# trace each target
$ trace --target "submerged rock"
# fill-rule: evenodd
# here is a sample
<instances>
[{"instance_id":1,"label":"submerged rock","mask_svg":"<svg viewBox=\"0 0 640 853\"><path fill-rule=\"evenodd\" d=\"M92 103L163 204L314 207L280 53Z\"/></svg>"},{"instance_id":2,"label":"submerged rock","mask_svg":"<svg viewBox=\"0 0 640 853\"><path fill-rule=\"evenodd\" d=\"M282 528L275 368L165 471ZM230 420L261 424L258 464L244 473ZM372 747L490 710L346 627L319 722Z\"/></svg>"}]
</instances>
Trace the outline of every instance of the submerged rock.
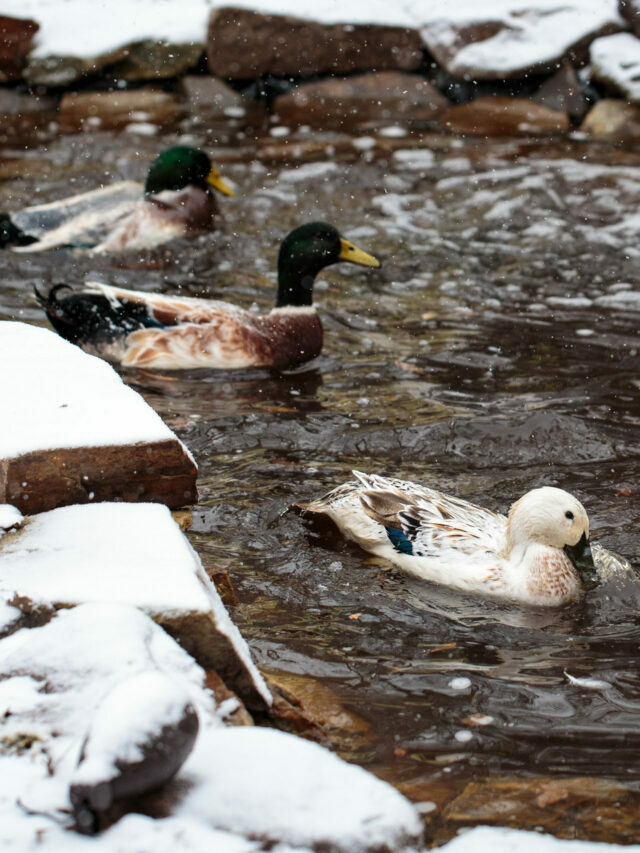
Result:
<instances>
[{"instance_id":1,"label":"submerged rock","mask_svg":"<svg viewBox=\"0 0 640 853\"><path fill-rule=\"evenodd\" d=\"M328 25L286 16L263 14L238 8L226 7L212 10L209 25L207 54L210 71L222 77L240 79L254 78L268 74L302 77L322 73L345 74L359 71L396 69L410 70L418 67L422 61L422 43L418 32L409 28L389 26L340 24Z\"/></svg>"},{"instance_id":2,"label":"submerged rock","mask_svg":"<svg viewBox=\"0 0 640 853\"><path fill-rule=\"evenodd\" d=\"M491 6L487 12L481 3L467 19L443 16L428 23L421 31L427 46L436 59L452 76L467 79L494 79L523 77L533 72L553 71L564 60L584 62L589 43L596 37L620 31L624 25L612 0L572 0L553 6L533 0L508 0L501 15L492 14Z\"/></svg>"},{"instance_id":3,"label":"submerged rock","mask_svg":"<svg viewBox=\"0 0 640 853\"><path fill-rule=\"evenodd\" d=\"M21 19L0 15L0 83L20 79L25 58L31 47L32 40L39 27L35 21L28 19Z\"/></svg>"},{"instance_id":4,"label":"submerged rock","mask_svg":"<svg viewBox=\"0 0 640 853\"><path fill-rule=\"evenodd\" d=\"M614 93L623 96L632 103L640 103L640 39L629 33L621 33L607 37L598 39L591 44L590 53L592 66L591 77L603 84Z\"/></svg>"},{"instance_id":5,"label":"submerged rock","mask_svg":"<svg viewBox=\"0 0 640 853\"><path fill-rule=\"evenodd\" d=\"M384 71L339 79L333 78L301 85L289 93L276 98L274 108L283 123L297 125L308 124L325 127L341 127L348 124L373 122L382 123L401 121L430 121L450 104L430 83L420 77L396 71Z\"/></svg>"},{"instance_id":6,"label":"submerged rock","mask_svg":"<svg viewBox=\"0 0 640 853\"><path fill-rule=\"evenodd\" d=\"M640 106L627 103L626 101L614 99L603 99L597 103L587 115L581 126L581 130L596 139L626 144L636 144L640 142Z\"/></svg>"},{"instance_id":7,"label":"submerged rock","mask_svg":"<svg viewBox=\"0 0 640 853\"><path fill-rule=\"evenodd\" d=\"M181 80L180 89L190 114L202 115L208 118L216 118L237 117L244 115L247 105L247 100L223 81L213 76L205 76L187 75Z\"/></svg>"},{"instance_id":8,"label":"submerged rock","mask_svg":"<svg viewBox=\"0 0 640 853\"><path fill-rule=\"evenodd\" d=\"M142 123L162 126L170 124L178 119L183 113L183 109L179 101L174 95L152 88L122 91L69 93L63 96L59 110L59 119L60 129L64 132L74 132L85 129L122 129L129 125Z\"/></svg>"},{"instance_id":9,"label":"submerged rock","mask_svg":"<svg viewBox=\"0 0 640 853\"><path fill-rule=\"evenodd\" d=\"M471 102L451 107L442 113L439 120L443 127L451 131L467 135L497 136L506 135L533 135L565 132L570 128L567 113L557 111L527 99L500 97L483 97Z\"/></svg>"},{"instance_id":10,"label":"submerged rock","mask_svg":"<svg viewBox=\"0 0 640 853\"><path fill-rule=\"evenodd\" d=\"M569 63L565 63L557 72L547 79L530 98L551 110L567 113L571 119L578 120L583 118L588 109L588 103L574 69Z\"/></svg>"}]
</instances>

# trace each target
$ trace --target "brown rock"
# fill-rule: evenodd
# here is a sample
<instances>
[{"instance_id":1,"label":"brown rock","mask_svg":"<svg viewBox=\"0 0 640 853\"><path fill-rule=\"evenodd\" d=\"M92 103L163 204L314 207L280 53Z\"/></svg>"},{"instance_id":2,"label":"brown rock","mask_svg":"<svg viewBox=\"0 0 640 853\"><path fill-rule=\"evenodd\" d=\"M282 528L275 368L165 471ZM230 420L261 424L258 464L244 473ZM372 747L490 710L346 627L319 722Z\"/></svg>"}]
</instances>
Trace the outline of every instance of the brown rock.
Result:
<instances>
[{"instance_id":1,"label":"brown rock","mask_svg":"<svg viewBox=\"0 0 640 853\"><path fill-rule=\"evenodd\" d=\"M566 113L555 111L527 99L488 96L465 104L450 107L439 116L439 123L448 130L465 135L500 136L562 133L569 129L569 121Z\"/></svg>"},{"instance_id":2,"label":"brown rock","mask_svg":"<svg viewBox=\"0 0 640 853\"><path fill-rule=\"evenodd\" d=\"M596 139L625 144L638 144L640 140L640 107L615 99L603 99L596 104L586 116L581 126L581 130Z\"/></svg>"},{"instance_id":3,"label":"brown rock","mask_svg":"<svg viewBox=\"0 0 640 853\"><path fill-rule=\"evenodd\" d=\"M231 7L212 10L209 25L207 53L210 71L222 77L240 79L258 77L265 74L303 76L321 73L346 74L360 71L393 69L410 70L418 67L422 60L422 42L418 32L409 28L372 25L323 25L315 22L277 15L268 15Z\"/></svg>"},{"instance_id":4,"label":"brown rock","mask_svg":"<svg viewBox=\"0 0 640 853\"><path fill-rule=\"evenodd\" d=\"M212 569L208 569L207 573L209 577L214 584L219 595L226 607L238 605L238 600L229 574L227 570Z\"/></svg>"},{"instance_id":5,"label":"brown rock","mask_svg":"<svg viewBox=\"0 0 640 853\"><path fill-rule=\"evenodd\" d=\"M144 122L163 126L171 123L181 116L183 110L177 98L173 95L151 88L137 90L104 92L89 92L67 94L63 96L58 113L60 128L63 132L73 132L87 128L121 129L132 123Z\"/></svg>"},{"instance_id":6,"label":"brown rock","mask_svg":"<svg viewBox=\"0 0 640 853\"><path fill-rule=\"evenodd\" d=\"M237 705L235 709L224 718L227 725L234 726L251 726L254 724L251 716L244 705L236 694L227 687L223 680L217 672L213 670L207 670L206 675L205 684L207 688L213 695L218 706L229 700L234 700Z\"/></svg>"},{"instance_id":7,"label":"brown rock","mask_svg":"<svg viewBox=\"0 0 640 853\"><path fill-rule=\"evenodd\" d=\"M275 100L274 108L280 119L287 124L308 124L318 127L340 127L368 122L385 123L400 121L406 122L431 120L450 104L429 82L420 77L396 71L384 71L340 79L332 78L302 85Z\"/></svg>"},{"instance_id":8,"label":"brown rock","mask_svg":"<svg viewBox=\"0 0 640 853\"><path fill-rule=\"evenodd\" d=\"M142 442L135 445L67 448L39 451L0 461L0 503L10 503L22 512L32 514L71 504L119 500L163 503L174 508L197 502L196 480L197 468L178 439L158 442Z\"/></svg>"},{"instance_id":9,"label":"brown rock","mask_svg":"<svg viewBox=\"0 0 640 853\"><path fill-rule=\"evenodd\" d=\"M588 105L574 70L570 63L565 63L558 71L546 80L532 96L532 100L541 104L551 110L567 113L574 120L582 119L588 110Z\"/></svg>"},{"instance_id":10,"label":"brown rock","mask_svg":"<svg viewBox=\"0 0 640 853\"><path fill-rule=\"evenodd\" d=\"M181 80L180 87L181 93L186 102L189 113L205 115L209 118L224 118L228 116L240 115L244 113L248 105L245 98L221 80L212 76L192 76L188 75Z\"/></svg>"},{"instance_id":11,"label":"brown rock","mask_svg":"<svg viewBox=\"0 0 640 853\"><path fill-rule=\"evenodd\" d=\"M629 24L636 35L640 36L640 4L639 0L619 0L619 11L621 15Z\"/></svg>"},{"instance_id":12,"label":"brown rock","mask_svg":"<svg viewBox=\"0 0 640 853\"><path fill-rule=\"evenodd\" d=\"M585 15L581 0L566 0L552 9L532 2L530 9L523 9L521 3L514 3L512 10L506 2L501 18L488 16L479 3L475 22L458 23L444 16L427 24L421 31L424 40L436 60L454 77L470 80L493 80L521 78L533 73L553 72L562 61L585 64L589 43L599 36L617 32L621 29L619 18L603 5L602 13Z\"/></svg>"},{"instance_id":13,"label":"brown rock","mask_svg":"<svg viewBox=\"0 0 640 853\"><path fill-rule=\"evenodd\" d=\"M19 19L0 15L0 82L20 79L25 57L30 50L33 37L40 27L35 21L28 19Z\"/></svg>"}]
</instances>

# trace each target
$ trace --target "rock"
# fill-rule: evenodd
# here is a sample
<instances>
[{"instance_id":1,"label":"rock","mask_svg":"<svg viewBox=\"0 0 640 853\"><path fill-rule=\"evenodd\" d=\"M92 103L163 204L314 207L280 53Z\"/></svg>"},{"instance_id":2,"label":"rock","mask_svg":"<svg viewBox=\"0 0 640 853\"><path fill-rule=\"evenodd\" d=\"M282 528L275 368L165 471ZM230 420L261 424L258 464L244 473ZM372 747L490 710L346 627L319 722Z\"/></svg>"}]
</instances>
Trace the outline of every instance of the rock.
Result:
<instances>
[{"instance_id":1,"label":"rock","mask_svg":"<svg viewBox=\"0 0 640 853\"><path fill-rule=\"evenodd\" d=\"M60 105L58 117L61 131L68 132L97 128L118 130L134 123L147 123L162 126L175 122L183 113L183 109L175 95L150 88L145 89L105 92L88 92L65 94Z\"/></svg>"},{"instance_id":2,"label":"rock","mask_svg":"<svg viewBox=\"0 0 640 853\"><path fill-rule=\"evenodd\" d=\"M180 83L181 94L186 101L187 108L190 114L204 115L208 118L223 118L244 115L248 103L245 98L221 80L212 76L184 76Z\"/></svg>"},{"instance_id":3,"label":"rock","mask_svg":"<svg viewBox=\"0 0 640 853\"><path fill-rule=\"evenodd\" d=\"M531 97L532 100L552 110L568 114L572 120L581 120L588 110L588 103L574 69L569 63L565 63L557 72L547 79Z\"/></svg>"},{"instance_id":4,"label":"rock","mask_svg":"<svg viewBox=\"0 0 640 853\"><path fill-rule=\"evenodd\" d=\"M451 107L443 112L439 117L439 123L448 130L465 135L497 136L506 135L531 135L550 134L566 132L569 128L568 114L553 110L527 99L500 97L483 97L471 102Z\"/></svg>"},{"instance_id":5,"label":"rock","mask_svg":"<svg viewBox=\"0 0 640 853\"><path fill-rule=\"evenodd\" d=\"M271 698L262 678L253 663L247 647L203 569L197 556L173 520L168 508L155 504L97 503L89 505L65 507L25 519L18 531L4 533L0 541L0 599L14 606L25 600L51 606L57 610L80 606L88 602L136 607L143 611L169 634L206 669L214 669L250 708L266 711Z\"/></svg>"},{"instance_id":6,"label":"rock","mask_svg":"<svg viewBox=\"0 0 640 853\"><path fill-rule=\"evenodd\" d=\"M584 63L588 46L594 38L617 32L624 26L612 3L606 3L601 0L569 0L556 6L534 0L507 0L502 6L500 16L485 11L482 3L465 20L454 16L433 17L421 31L425 43L437 61L453 76L466 79L483 80L525 77L532 73L552 72L562 62Z\"/></svg>"},{"instance_id":7,"label":"rock","mask_svg":"<svg viewBox=\"0 0 640 853\"><path fill-rule=\"evenodd\" d=\"M640 36L640 4L639 0L619 0L619 11L621 15L631 27L636 35Z\"/></svg>"},{"instance_id":8,"label":"rock","mask_svg":"<svg viewBox=\"0 0 640 853\"><path fill-rule=\"evenodd\" d=\"M250 726L254 724L253 719L242 702L236 694L228 688L218 673L213 670L206 671L206 678L205 683L206 687L212 694L223 718L226 725L233 726Z\"/></svg>"},{"instance_id":9,"label":"rock","mask_svg":"<svg viewBox=\"0 0 640 853\"><path fill-rule=\"evenodd\" d=\"M586 116L581 126L581 130L596 139L624 144L640 144L640 107L621 100L609 99L603 99L596 104Z\"/></svg>"},{"instance_id":10,"label":"rock","mask_svg":"<svg viewBox=\"0 0 640 853\"><path fill-rule=\"evenodd\" d=\"M35 21L28 19L19 19L0 15L0 83L20 79L25 58L30 49L33 37L40 27Z\"/></svg>"},{"instance_id":11,"label":"rock","mask_svg":"<svg viewBox=\"0 0 640 853\"><path fill-rule=\"evenodd\" d=\"M640 103L640 40L630 33L621 33L598 39L591 44L590 53L592 66L591 73L591 78L603 84L615 94L622 95L631 103Z\"/></svg>"},{"instance_id":12,"label":"rock","mask_svg":"<svg viewBox=\"0 0 640 853\"><path fill-rule=\"evenodd\" d=\"M274 109L282 123L296 125L308 124L318 127L340 128L344 126L372 122L385 124L398 121L409 122L431 120L450 104L430 83L420 77L396 71L384 71L343 78L331 78L317 82L302 84L289 93L278 97L274 104Z\"/></svg>"},{"instance_id":13,"label":"rock","mask_svg":"<svg viewBox=\"0 0 640 853\"><path fill-rule=\"evenodd\" d=\"M179 682L159 672L150 671L121 681L103 700L90 719L89 730L82 744L79 762L70 783L69 796L73 809L76 829L85 834L94 834L99 830L101 814L109 811L116 801L141 796L162 786L176 774L193 748L198 731L198 716L187 692ZM132 708L134 712L132 727Z\"/></svg>"},{"instance_id":14,"label":"rock","mask_svg":"<svg viewBox=\"0 0 640 853\"><path fill-rule=\"evenodd\" d=\"M87 58L69 55L53 55L30 57L22 76L32 85L42 85L50 88L67 87L82 80L90 79L98 76L116 81L144 81L177 77L196 67L200 61L204 51L204 45L196 42L181 44L174 44L150 39L124 45L93 57Z\"/></svg>"},{"instance_id":15,"label":"rock","mask_svg":"<svg viewBox=\"0 0 640 853\"><path fill-rule=\"evenodd\" d=\"M38 327L8 321L0 324L0 397L3 401L3 429L0 435L0 503L9 503L26 513L36 513L68 504L115 500L160 502L176 508L195 502L197 468L187 449L138 394L124 384L118 375L107 363L86 354L54 333Z\"/></svg>"},{"instance_id":16,"label":"rock","mask_svg":"<svg viewBox=\"0 0 640 853\"><path fill-rule=\"evenodd\" d=\"M14 89L0 89L0 117L19 116L30 114L52 113L58 108L58 99L52 96L23 94ZM54 116L48 115L49 119Z\"/></svg>"},{"instance_id":17,"label":"rock","mask_svg":"<svg viewBox=\"0 0 640 853\"><path fill-rule=\"evenodd\" d=\"M209 25L207 53L210 72L225 78L240 79L254 78L267 74L300 77L322 73L343 74L361 71L397 69L410 70L418 67L422 61L422 43L418 32L408 28L388 26L339 24L327 25L291 17L263 14L233 7L226 7L212 10Z\"/></svg>"}]
</instances>

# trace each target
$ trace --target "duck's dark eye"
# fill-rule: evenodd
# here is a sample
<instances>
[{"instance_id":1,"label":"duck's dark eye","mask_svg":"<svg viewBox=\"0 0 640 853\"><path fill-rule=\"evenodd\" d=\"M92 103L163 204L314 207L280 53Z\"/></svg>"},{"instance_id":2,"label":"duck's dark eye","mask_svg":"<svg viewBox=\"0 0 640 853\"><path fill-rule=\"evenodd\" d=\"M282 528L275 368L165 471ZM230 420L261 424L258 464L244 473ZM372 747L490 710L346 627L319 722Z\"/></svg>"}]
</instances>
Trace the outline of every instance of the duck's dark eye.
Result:
<instances>
[{"instance_id":1,"label":"duck's dark eye","mask_svg":"<svg viewBox=\"0 0 640 853\"><path fill-rule=\"evenodd\" d=\"M574 515L572 511L566 511L565 513L565 517L570 520L574 520Z\"/></svg>"}]
</instances>

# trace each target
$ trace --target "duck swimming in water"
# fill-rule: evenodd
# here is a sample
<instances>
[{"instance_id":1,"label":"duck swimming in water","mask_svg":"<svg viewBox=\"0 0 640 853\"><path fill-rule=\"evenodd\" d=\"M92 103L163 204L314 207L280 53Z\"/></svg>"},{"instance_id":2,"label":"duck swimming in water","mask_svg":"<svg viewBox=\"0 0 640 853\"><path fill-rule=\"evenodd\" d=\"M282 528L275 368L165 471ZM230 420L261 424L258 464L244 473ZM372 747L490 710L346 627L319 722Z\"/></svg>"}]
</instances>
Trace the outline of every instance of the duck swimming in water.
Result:
<instances>
[{"instance_id":1,"label":"duck swimming in water","mask_svg":"<svg viewBox=\"0 0 640 853\"><path fill-rule=\"evenodd\" d=\"M513 503L507 517L414 483L354 471L355 480L339 486L323 497L297 506L305 512L324 514L333 520L343 534L371 553L387 559L414 576L466 592L509 599L522 604L556 606L576 600L599 581L589 546L589 520L582 504L566 491L552 487L535 488Z\"/></svg>"},{"instance_id":2,"label":"duck swimming in water","mask_svg":"<svg viewBox=\"0 0 640 853\"><path fill-rule=\"evenodd\" d=\"M87 283L82 290L65 292L66 285L57 285L45 296L36 291L36 297L46 312L51 323L60 335L90 352L125 366L168 369L266 367L289 368L320 355L323 339L322 323L312 303L313 282L320 269L342 261L370 267L380 267L380 261L342 237L334 226L315 221L295 229L282 241L278 261L278 291L276 307L267 314L258 315L226 302L137 292L95 283Z\"/></svg>"},{"instance_id":3,"label":"duck swimming in water","mask_svg":"<svg viewBox=\"0 0 640 853\"><path fill-rule=\"evenodd\" d=\"M187 233L214 230L216 222L217 204L212 189L229 196L235 194L204 151L186 146L175 146L160 154L150 166L144 187L136 182L126 181L51 203L28 208L13 214L0 213L0 249L10 245L15 251L30 252L66 247L84 249L92 253L101 253L150 248Z\"/></svg>"}]
</instances>

